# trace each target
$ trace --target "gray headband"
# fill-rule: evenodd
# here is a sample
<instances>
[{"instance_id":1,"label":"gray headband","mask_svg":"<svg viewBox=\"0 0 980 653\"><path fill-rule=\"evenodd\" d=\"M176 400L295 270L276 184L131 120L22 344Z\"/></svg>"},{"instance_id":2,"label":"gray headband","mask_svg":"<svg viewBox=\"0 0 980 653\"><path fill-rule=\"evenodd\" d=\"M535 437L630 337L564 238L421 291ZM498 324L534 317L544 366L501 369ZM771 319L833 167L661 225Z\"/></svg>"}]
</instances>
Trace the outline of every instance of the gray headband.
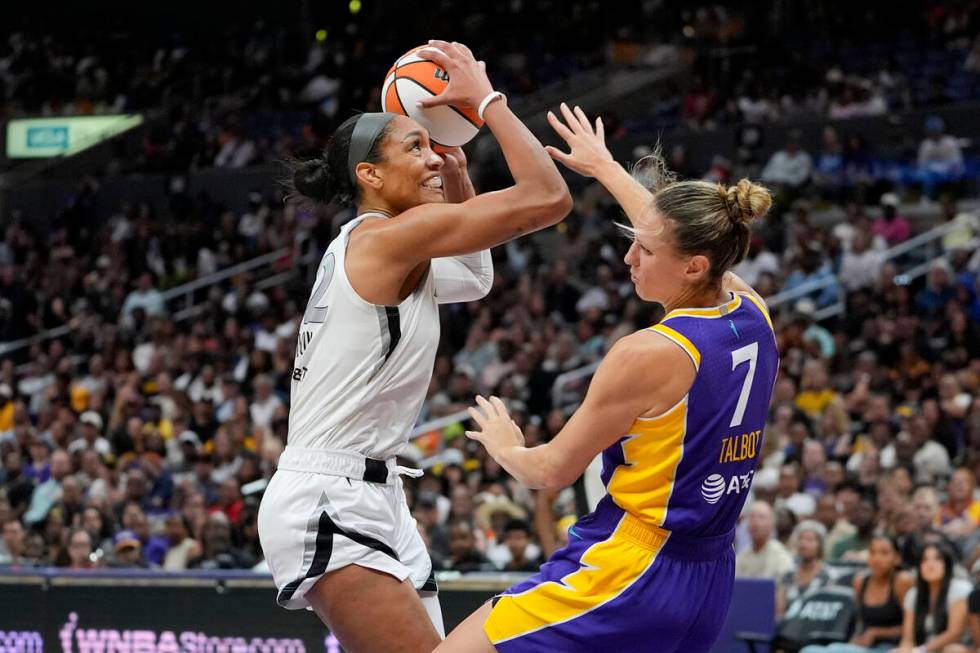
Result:
<instances>
[{"instance_id":1,"label":"gray headband","mask_svg":"<svg viewBox=\"0 0 980 653\"><path fill-rule=\"evenodd\" d=\"M377 139L389 122L397 115L389 112L363 113L357 118L352 132L349 149L348 162L349 174L352 185L356 185L356 165L367 158Z\"/></svg>"}]
</instances>

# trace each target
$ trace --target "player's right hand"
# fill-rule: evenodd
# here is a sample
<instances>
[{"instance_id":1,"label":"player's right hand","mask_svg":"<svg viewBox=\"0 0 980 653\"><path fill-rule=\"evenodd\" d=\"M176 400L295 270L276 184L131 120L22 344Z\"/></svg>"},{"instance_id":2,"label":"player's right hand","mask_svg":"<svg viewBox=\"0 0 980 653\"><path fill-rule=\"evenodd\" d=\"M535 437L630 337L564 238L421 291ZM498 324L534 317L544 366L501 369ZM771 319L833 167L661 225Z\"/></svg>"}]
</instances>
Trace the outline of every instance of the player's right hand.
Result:
<instances>
[{"instance_id":1,"label":"player's right hand","mask_svg":"<svg viewBox=\"0 0 980 653\"><path fill-rule=\"evenodd\" d=\"M429 40L429 46L418 51L419 56L432 61L448 73L449 81L444 91L438 95L420 100L420 106L427 107L450 105L462 107L477 108L482 100L494 90L487 76L484 62L476 60L469 48L461 43L436 40Z\"/></svg>"},{"instance_id":2,"label":"player's right hand","mask_svg":"<svg viewBox=\"0 0 980 653\"><path fill-rule=\"evenodd\" d=\"M556 132L566 141L572 151L566 153L552 146L546 146L546 150L551 157L576 172L585 176L594 177L602 166L614 161L604 142L604 128L601 118L596 119L594 128L580 107L575 107L574 113L565 103L561 103L561 111L565 120L565 124L552 112L548 112L547 119Z\"/></svg>"},{"instance_id":3,"label":"player's right hand","mask_svg":"<svg viewBox=\"0 0 980 653\"><path fill-rule=\"evenodd\" d=\"M491 396L489 400L477 395L476 400L478 406L469 408L468 413L480 428L480 431L465 431L466 436L483 444L492 457L498 449L509 447L523 447L526 443L521 430L512 419L504 403L497 396Z\"/></svg>"}]
</instances>

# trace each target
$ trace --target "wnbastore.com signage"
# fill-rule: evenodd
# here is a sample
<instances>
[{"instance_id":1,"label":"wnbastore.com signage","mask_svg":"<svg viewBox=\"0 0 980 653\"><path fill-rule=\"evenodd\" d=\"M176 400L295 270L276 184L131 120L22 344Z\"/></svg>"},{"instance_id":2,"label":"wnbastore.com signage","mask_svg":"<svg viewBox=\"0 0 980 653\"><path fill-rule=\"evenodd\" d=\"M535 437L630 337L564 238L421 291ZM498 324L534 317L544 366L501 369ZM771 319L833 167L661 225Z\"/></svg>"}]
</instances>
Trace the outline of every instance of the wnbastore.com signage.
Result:
<instances>
[{"instance_id":1,"label":"wnbastore.com signage","mask_svg":"<svg viewBox=\"0 0 980 653\"><path fill-rule=\"evenodd\" d=\"M71 612L58 634L61 653L307 653L307 647L302 639L269 637L215 635L204 632L170 630L87 628L77 612ZM41 653L55 651L54 642L45 642L41 631L0 631L0 653ZM323 653L339 653L339 646L333 635L327 635L323 642Z\"/></svg>"},{"instance_id":2,"label":"wnbastore.com signage","mask_svg":"<svg viewBox=\"0 0 980 653\"><path fill-rule=\"evenodd\" d=\"M276 589L270 577L233 572L204 575L170 575L162 573L137 576L114 573L68 574L45 570L6 574L0 569L0 653L342 653L342 648L311 610L284 610L276 604ZM502 587L496 585L487 588L441 591L445 624L451 629Z\"/></svg>"}]
</instances>

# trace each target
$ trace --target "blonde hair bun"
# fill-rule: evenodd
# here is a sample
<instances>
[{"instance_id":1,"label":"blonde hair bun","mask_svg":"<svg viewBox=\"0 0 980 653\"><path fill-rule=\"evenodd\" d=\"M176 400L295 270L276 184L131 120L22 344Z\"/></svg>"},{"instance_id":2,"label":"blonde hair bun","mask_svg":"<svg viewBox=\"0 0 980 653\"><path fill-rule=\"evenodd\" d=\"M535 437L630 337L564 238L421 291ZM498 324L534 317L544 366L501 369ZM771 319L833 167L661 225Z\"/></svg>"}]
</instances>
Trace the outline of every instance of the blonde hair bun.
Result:
<instances>
[{"instance_id":1,"label":"blonde hair bun","mask_svg":"<svg viewBox=\"0 0 980 653\"><path fill-rule=\"evenodd\" d=\"M772 204L772 194L768 189L743 177L736 185L728 187L726 194L726 201L730 218L735 222L747 224L766 215Z\"/></svg>"}]
</instances>

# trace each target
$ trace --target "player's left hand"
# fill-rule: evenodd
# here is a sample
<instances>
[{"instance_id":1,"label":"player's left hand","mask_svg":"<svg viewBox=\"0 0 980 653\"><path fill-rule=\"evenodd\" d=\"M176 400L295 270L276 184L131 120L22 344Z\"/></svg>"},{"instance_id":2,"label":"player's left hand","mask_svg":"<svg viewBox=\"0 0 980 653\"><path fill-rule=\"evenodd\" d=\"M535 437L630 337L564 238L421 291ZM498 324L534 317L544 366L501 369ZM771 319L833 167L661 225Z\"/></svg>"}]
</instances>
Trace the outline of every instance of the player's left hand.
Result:
<instances>
[{"instance_id":1,"label":"player's left hand","mask_svg":"<svg viewBox=\"0 0 980 653\"><path fill-rule=\"evenodd\" d=\"M604 165L615 161L605 144L603 124L601 118L597 118L594 127L578 105L572 110L563 102L560 107L565 124L552 112L548 111L547 120L560 137L564 139L570 148L570 152L566 153L552 146L546 146L546 150L551 157L579 174L590 177L595 177Z\"/></svg>"},{"instance_id":2,"label":"player's left hand","mask_svg":"<svg viewBox=\"0 0 980 653\"><path fill-rule=\"evenodd\" d=\"M476 400L478 407L472 407L467 410L482 431L466 431L466 436L483 444L491 454L500 448L513 447L523 447L525 443L523 433L511 418L505 405L497 396L491 396L489 400L477 395Z\"/></svg>"},{"instance_id":3,"label":"player's left hand","mask_svg":"<svg viewBox=\"0 0 980 653\"><path fill-rule=\"evenodd\" d=\"M445 162L444 168L456 169L465 171L467 167L467 159L465 154L460 147L453 147L439 153L439 155Z\"/></svg>"},{"instance_id":4,"label":"player's left hand","mask_svg":"<svg viewBox=\"0 0 980 653\"><path fill-rule=\"evenodd\" d=\"M445 161L440 173L443 179L443 185L447 201L454 203L463 202L475 195L472 183L468 176L466 156L460 147L455 147L438 154Z\"/></svg>"}]
</instances>

